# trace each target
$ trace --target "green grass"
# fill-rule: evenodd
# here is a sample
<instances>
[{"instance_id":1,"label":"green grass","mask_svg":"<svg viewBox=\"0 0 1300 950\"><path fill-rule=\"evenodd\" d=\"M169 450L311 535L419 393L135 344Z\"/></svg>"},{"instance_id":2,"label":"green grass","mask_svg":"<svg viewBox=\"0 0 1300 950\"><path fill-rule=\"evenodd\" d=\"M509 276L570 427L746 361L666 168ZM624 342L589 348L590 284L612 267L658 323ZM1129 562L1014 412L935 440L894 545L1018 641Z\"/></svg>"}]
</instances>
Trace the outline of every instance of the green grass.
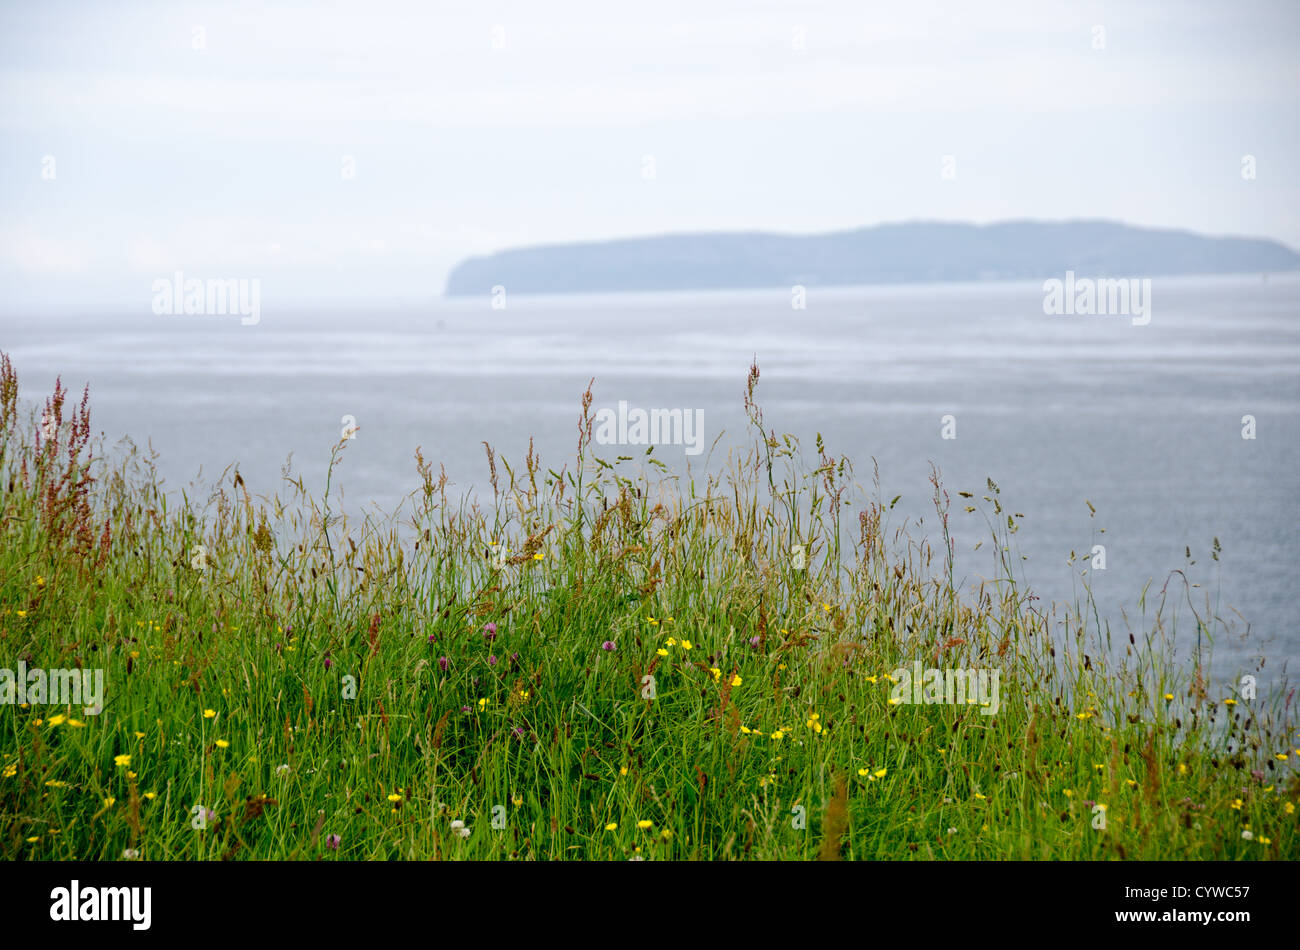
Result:
<instances>
[{"instance_id":1,"label":"green grass","mask_svg":"<svg viewBox=\"0 0 1300 950\"><path fill-rule=\"evenodd\" d=\"M0 366L0 667L104 669L106 706L98 716L48 705L0 706L0 849L6 858L120 860L129 849L146 859L810 859L1284 859L1296 856L1297 734L1279 691L1251 698L1170 657L1176 618L1182 643L1217 633L1214 619L1164 601L1143 604L1144 629L1108 649L1089 602L1045 611L1016 578L1015 528L994 484L953 504L935 473L938 538L907 538L877 488L859 488L848 461L765 432L752 371L745 402L755 438L722 475L692 482L669 474L653 456L597 458L585 394L575 460L557 472L529 456L515 469L488 451L493 496L481 505L454 498L417 451L417 489L393 518L343 519L298 480L261 499L229 471L208 500L163 494L149 459L131 448L92 458L88 410L54 394L45 411L58 430L22 410L7 357ZM918 660L926 667L1000 669L998 714L984 715L979 704L891 704L889 674ZM976 552L961 552L962 570L986 572L981 582L958 578L947 538L948 518L982 518L989 536ZM330 475L356 450L346 439L335 446ZM217 817L194 829L196 804Z\"/></svg>"}]
</instances>

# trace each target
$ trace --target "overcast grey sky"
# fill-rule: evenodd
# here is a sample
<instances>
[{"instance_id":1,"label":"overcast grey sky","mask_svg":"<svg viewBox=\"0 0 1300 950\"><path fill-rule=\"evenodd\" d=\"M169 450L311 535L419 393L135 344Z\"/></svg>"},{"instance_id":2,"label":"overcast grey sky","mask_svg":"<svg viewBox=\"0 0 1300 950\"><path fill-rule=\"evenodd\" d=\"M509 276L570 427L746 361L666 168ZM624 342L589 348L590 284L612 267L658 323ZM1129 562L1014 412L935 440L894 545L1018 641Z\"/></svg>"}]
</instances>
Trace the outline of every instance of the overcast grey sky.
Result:
<instances>
[{"instance_id":1,"label":"overcast grey sky","mask_svg":"<svg viewBox=\"0 0 1300 950\"><path fill-rule=\"evenodd\" d=\"M117 3L41 0L0 6L0 288L9 306L149 306L151 280L180 269L193 277L261 277L264 301L416 299L441 293L447 271L464 256L524 244L682 231L752 229L809 233L906 219L1110 218L1136 224L1276 238L1299 249L1300 2L1094 0L731 2L725 0L554 2ZM1244 155L1255 157L1256 179L1240 174ZM955 158L955 179L942 177L944 155Z\"/></svg>"}]
</instances>

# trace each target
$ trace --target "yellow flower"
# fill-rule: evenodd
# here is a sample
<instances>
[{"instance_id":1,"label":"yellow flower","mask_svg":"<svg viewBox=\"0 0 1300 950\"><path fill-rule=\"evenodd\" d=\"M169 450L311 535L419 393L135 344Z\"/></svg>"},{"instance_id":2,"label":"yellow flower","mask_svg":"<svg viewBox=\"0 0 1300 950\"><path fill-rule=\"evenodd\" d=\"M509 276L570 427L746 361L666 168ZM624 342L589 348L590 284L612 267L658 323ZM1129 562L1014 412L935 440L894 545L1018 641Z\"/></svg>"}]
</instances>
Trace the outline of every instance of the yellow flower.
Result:
<instances>
[{"instance_id":1,"label":"yellow flower","mask_svg":"<svg viewBox=\"0 0 1300 950\"><path fill-rule=\"evenodd\" d=\"M545 556L543 552L539 552L533 555L534 560L539 561L544 560L544 556Z\"/></svg>"},{"instance_id":2,"label":"yellow flower","mask_svg":"<svg viewBox=\"0 0 1300 950\"><path fill-rule=\"evenodd\" d=\"M59 780L50 780L45 782L45 785L49 787L60 788L66 787L67 783L63 781Z\"/></svg>"},{"instance_id":3,"label":"yellow flower","mask_svg":"<svg viewBox=\"0 0 1300 950\"><path fill-rule=\"evenodd\" d=\"M1226 698L1223 703L1228 706L1235 706L1238 702L1232 698Z\"/></svg>"},{"instance_id":4,"label":"yellow flower","mask_svg":"<svg viewBox=\"0 0 1300 950\"><path fill-rule=\"evenodd\" d=\"M677 645L677 640L673 637L668 637L666 642L667 646L671 647Z\"/></svg>"},{"instance_id":5,"label":"yellow flower","mask_svg":"<svg viewBox=\"0 0 1300 950\"><path fill-rule=\"evenodd\" d=\"M715 681L719 681L721 676L721 669L714 667L709 670Z\"/></svg>"},{"instance_id":6,"label":"yellow flower","mask_svg":"<svg viewBox=\"0 0 1300 950\"><path fill-rule=\"evenodd\" d=\"M681 643L682 648L687 651L691 650L693 647L691 641L687 640L682 640Z\"/></svg>"},{"instance_id":7,"label":"yellow flower","mask_svg":"<svg viewBox=\"0 0 1300 950\"><path fill-rule=\"evenodd\" d=\"M149 800L153 800L156 796L156 792L151 791L143 794L143 797Z\"/></svg>"},{"instance_id":8,"label":"yellow flower","mask_svg":"<svg viewBox=\"0 0 1300 950\"><path fill-rule=\"evenodd\" d=\"M662 838L665 840L670 840L673 836L673 832L669 829L664 829L661 834Z\"/></svg>"},{"instance_id":9,"label":"yellow flower","mask_svg":"<svg viewBox=\"0 0 1300 950\"><path fill-rule=\"evenodd\" d=\"M617 822L611 822L605 825L605 831L613 831L617 830L618 826Z\"/></svg>"},{"instance_id":10,"label":"yellow flower","mask_svg":"<svg viewBox=\"0 0 1300 950\"><path fill-rule=\"evenodd\" d=\"M986 796L981 793L974 793L974 798L982 801L987 800L987 796Z\"/></svg>"},{"instance_id":11,"label":"yellow flower","mask_svg":"<svg viewBox=\"0 0 1300 950\"><path fill-rule=\"evenodd\" d=\"M1132 788L1136 787L1137 783L1134 779L1126 779L1125 781L1128 787Z\"/></svg>"},{"instance_id":12,"label":"yellow flower","mask_svg":"<svg viewBox=\"0 0 1300 950\"><path fill-rule=\"evenodd\" d=\"M25 839L27 843L34 843L40 840L39 836L33 836Z\"/></svg>"},{"instance_id":13,"label":"yellow flower","mask_svg":"<svg viewBox=\"0 0 1300 950\"><path fill-rule=\"evenodd\" d=\"M392 793L387 796L387 800L393 803L399 802L402 800L402 796L396 793Z\"/></svg>"},{"instance_id":14,"label":"yellow flower","mask_svg":"<svg viewBox=\"0 0 1300 950\"><path fill-rule=\"evenodd\" d=\"M71 727L76 728L84 728L86 725L86 723L82 721L74 719L69 719L67 724Z\"/></svg>"},{"instance_id":15,"label":"yellow flower","mask_svg":"<svg viewBox=\"0 0 1300 950\"><path fill-rule=\"evenodd\" d=\"M48 721L48 725L53 726L59 725L66 721L66 716L63 714L57 714L50 717Z\"/></svg>"},{"instance_id":16,"label":"yellow flower","mask_svg":"<svg viewBox=\"0 0 1300 950\"><path fill-rule=\"evenodd\" d=\"M653 822L649 820L641 820L637 822L638 828L644 830L651 828L653 826Z\"/></svg>"},{"instance_id":17,"label":"yellow flower","mask_svg":"<svg viewBox=\"0 0 1300 950\"><path fill-rule=\"evenodd\" d=\"M138 773L134 771L129 771L126 773L128 779L133 781L138 777Z\"/></svg>"},{"instance_id":18,"label":"yellow flower","mask_svg":"<svg viewBox=\"0 0 1300 950\"><path fill-rule=\"evenodd\" d=\"M0 776L7 778L12 778L18 774L18 762L11 762L10 764L5 766L3 772L0 772Z\"/></svg>"},{"instance_id":19,"label":"yellow flower","mask_svg":"<svg viewBox=\"0 0 1300 950\"><path fill-rule=\"evenodd\" d=\"M647 617L647 622L651 625L658 625L659 623L653 616Z\"/></svg>"},{"instance_id":20,"label":"yellow flower","mask_svg":"<svg viewBox=\"0 0 1300 950\"><path fill-rule=\"evenodd\" d=\"M782 730L778 729L771 734L771 738L778 741L784 738L784 733Z\"/></svg>"},{"instance_id":21,"label":"yellow flower","mask_svg":"<svg viewBox=\"0 0 1300 950\"><path fill-rule=\"evenodd\" d=\"M1294 813L1295 807L1292 802L1286 802L1284 805L1284 812L1289 815Z\"/></svg>"},{"instance_id":22,"label":"yellow flower","mask_svg":"<svg viewBox=\"0 0 1300 950\"><path fill-rule=\"evenodd\" d=\"M875 676L865 676L864 679L868 682L872 684L876 684L878 678Z\"/></svg>"},{"instance_id":23,"label":"yellow flower","mask_svg":"<svg viewBox=\"0 0 1300 950\"><path fill-rule=\"evenodd\" d=\"M216 746L219 748L224 749L229 747L229 742L225 740L216 740Z\"/></svg>"},{"instance_id":24,"label":"yellow flower","mask_svg":"<svg viewBox=\"0 0 1300 950\"><path fill-rule=\"evenodd\" d=\"M1068 788L1062 790L1064 795L1067 797L1073 797L1073 790Z\"/></svg>"},{"instance_id":25,"label":"yellow flower","mask_svg":"<svg viewBox=\"0 0 1300 950\"><path fill-rule=\"evenodd\" d=\"M743 681L742 677L736 673L731 680L731 687L738 687L742 685Z\"/></svg>"},{"instance_id":26,"label":"yellow flower","mask_svg":"<svg viewBox=\"0 0 1300 950\"><path fill-rule=\"evenodd\" d=\"M204 709L202 714L204 719L212 719L217 715L215 710L211 709Z\"/></svg>"},{"instance_id":27,"label":"yellow flower","mask_svg":"<svg viewBox=\"0 0 1300 950\"><path fill-rule=\"evenodd\" d=\"M512 804L516 807L521 807L525 800L521 797L513 797L512 800Z\"/></svg>"},{"instance_id":28,"label":"yellow flower","mask_svg":"<svg viewBox=\"0 0 1300 950\"><path fill-rule=\"evenodd\" d=\"M1187 774L1188 769L1185 763L1179 762L1177 768L1178 774L1183 775Z\"/></svg>"},{"instance_id":29,"label":"yellow flower","mask_svg":"<svg viewBox=\"0 0 1300 950\"><path fill-rule=\"evenodd\" d=\"M628 770L627 766L621 766L619 772L620 776L625 776L628 774Z\"/></svg>"},{"instance_id":30,"label":"yellow flower","mask_svg":"<svg viewBox=\"0 0 1300 950\"><path fill-rule=\"evenodd\" d=\"M126 766L130 764L131 758L130 754L116 755L114 761L116 766Z\"/></svg>"},{"instance_id":31,"label":"yellow flower","mask_svg":"<svg viewBox=\"0 0 1300 950\"><path fill-rule=\"evenodd\" d=\"M883 778L887 773L887 768L880 768L873 773L875 778Z\"/></svg>"},{"instance_id":32,"label":"yellow flower","mask_svg":"<svg viewBox=\"0 0 1300 950\"><path fill-rule=\"evenodd\" d=\"M1288 759L1288 755L1285 753L1277 753L1275 756L1276 759L1280 761L1285 761Z\"/></svg>"},{"instance_id":33,"label":"yellow flower","mask_svg":"<svg viewBox=\"0 0 1300 950\"><path fill-rule=\"evenodd\" d=\"M1172 701L1174 699L1174 695L1171 693L1165 693L1164 696L1165 701L1168 702Z\"/></svg>"},{"instance_id":34,"label":"yellow flower","mask_svg":"<svg viewBox=\"0 0 1300 950\"><path fill-rule=\"evenodd\" d=\"M752 732L749 728L742 725L740 728L740 733L748 735Z\"/></svg>"},{"instance_id":35,"label":"yellow flower","mask_svg":"<svg viewBox=\"0 0 1300 950\"><path fill-rule=\"evenodd\" d=\"M897 705L902 703L904 701L898 697L891 697L888 701L888 705Z\"/></svg>"},{"instance_id":36,"label":"yellow flower","mask_svg":"<svg viewBox=\"0 0 1300 950\"><path fill-rule=\"evenodd\" d=\"M27 610L20 610L22 609L14 611L19 618L25 618L27 614Z\"/></svg>"},{"instance_id":37,"label":"yellow flower","mask_svg":"<svg viewBox=\"0 0 1300 950\"><path fill-rule=\"evenodd\" d=\"M488 705L490 701L486 698L480 698L478 701L478 705L480 709L485 709Z\"/></svg>"},{"instance_id":38,"label":"yellow flower","mask_svg":"<svg viewBox=\"0 0 1300 950\"><path fill-rule=\"evenodd\" d=\"M1235 810L1241 810L1244 804L1242 799L1238 798L1231 803L1230 807Z\"/></svg>"},{"instance_id":39,"label":"yellow flower","mask_svg":"<svg viewBox=\"0 0 1300 950\"><path fill-rule=\"evenodd\" d=\"M145 737L145 733L136 731L134 735L137 739L141 739Z\"/></svg>"},{"instance_id":40,"label":"yellow flower","mask_svg":"<svg viewBox=\"0 0 1300 950\"><path fill-rule=\"evenodd\" d=\"M870 773L868 769L864 768L860 768L858 771L858 775L861 777L867 777Z\"/></svg>"},{"instance_id":41,"label":"yellow flower","mask_svg":"<svg viewBox=\"0 0 1300 950\"><path fill-rule=\"evenodd\" d=\"M115 803L116 799L110 796L103 800L103 804L105 808L112 807Z\"/></svg>"},{"instance_id":42,"label":"yellow flower","mask_svg":"<svg viewBox=\"0 0 1300 950\"><path fill-rule=\"evenodd\" d=\"M656 652L660 656L668 656L668 650L663 648L658 648Z\"/></svg>"}]
</instances>

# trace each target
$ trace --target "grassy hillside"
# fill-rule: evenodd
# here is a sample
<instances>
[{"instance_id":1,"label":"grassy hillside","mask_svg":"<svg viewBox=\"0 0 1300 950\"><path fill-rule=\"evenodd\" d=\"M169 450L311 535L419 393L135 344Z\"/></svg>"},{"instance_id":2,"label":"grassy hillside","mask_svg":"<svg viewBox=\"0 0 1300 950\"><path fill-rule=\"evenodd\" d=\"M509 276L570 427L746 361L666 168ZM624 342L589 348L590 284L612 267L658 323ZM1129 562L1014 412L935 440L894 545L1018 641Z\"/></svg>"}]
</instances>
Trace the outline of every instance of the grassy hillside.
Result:
<instances>
[{"instance_id":1,"label":"grassy hillside","mask_svg":"<svg viewBox=\"0 0 1300 950\"><path fill-rule=\"evenodd\" d=\"M250 486L230 471L208 499L162 494L147 457L128 447L97 457L87 404L58 391L33 412L22 407L12 366L0 360L0 667L104 670L103 710L35 703L0 706L0 853L10 859L383 859L388 858L609 859L1295 858L1298 736L1282 696L1211 681L1170 659L1170 641L1213 637L1216 623L1192 613L1179 578L1144 604L1147 629L1109 639L1086 607L1045 609L1015 578L1017 524L993 481L968 498L933 482L937 536L911 539L891 519L890 502L857 485L850 462L768 433L755 400L759 373L752 369L745 398L755 437L724 474L697 485L669 474L653 456L596 458L587 391L569 465L551 470L529 453L516 467L487 450L492 492L480 505L457 500L417 449L412 497L393 519L350 522L331 510L331 485ZM897 680L918 661L926 668L997 671L999 691L952 703L915 703ZM958 580L946 526L954 518L983 519L989 536L978 552L962 552L963 576L986 575L978 584ZM334 446L331 474L347 467L348 440Z\"/></svg>"}]
</instances>

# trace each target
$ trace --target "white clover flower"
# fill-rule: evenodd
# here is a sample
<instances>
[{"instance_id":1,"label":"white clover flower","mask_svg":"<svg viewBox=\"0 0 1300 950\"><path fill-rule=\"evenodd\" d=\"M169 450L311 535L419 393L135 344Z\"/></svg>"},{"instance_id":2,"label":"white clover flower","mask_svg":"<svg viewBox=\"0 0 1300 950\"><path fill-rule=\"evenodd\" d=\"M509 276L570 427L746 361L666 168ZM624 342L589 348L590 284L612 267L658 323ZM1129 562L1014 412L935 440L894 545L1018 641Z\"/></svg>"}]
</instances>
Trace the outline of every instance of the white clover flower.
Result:
<instances>
[{"instance_id":1,"label":"white clover flower","mask_svg":"<svg viewBox=\"0 0 1300 950\"><path fill-rule=\"evenodd\" d=\"M199 571L206 570L207 566L207 550L204 545L200 544L194 547L190 563L192 568Z\"/></svg>"},{"instance_id":2,"label":"white clover flower","mask_svg":"<svg viewBox=\"0 0 1300 950\"><path fill-rule=\"evenodd\" d=\"M1248 840L1248 841L1253 839L1253 833L1248 829L1242 830L1241 836L1244 840Z\"/></svg>"},{"instance_id":3,"label":"white clover flower","mask_svg":"<svg viewBox=\"0 0 1300 950\"><path fill-rule=\"evenodd\" d=\"M138 860L140 857L140 850L127 848L123 850L122 857L125 860Z\"/></svg>"},{"instance_id":4,"label":"white clover flower","mask_svg":"<svg viewBox=\"0 0 1300 950\"><path fill-rule=\"evenodd\" d=\"M806 561L805 548L803 544L795 544L791 550L791 565L794 570L800 571L805 569Z\"/></svg>"}]
</instances>

